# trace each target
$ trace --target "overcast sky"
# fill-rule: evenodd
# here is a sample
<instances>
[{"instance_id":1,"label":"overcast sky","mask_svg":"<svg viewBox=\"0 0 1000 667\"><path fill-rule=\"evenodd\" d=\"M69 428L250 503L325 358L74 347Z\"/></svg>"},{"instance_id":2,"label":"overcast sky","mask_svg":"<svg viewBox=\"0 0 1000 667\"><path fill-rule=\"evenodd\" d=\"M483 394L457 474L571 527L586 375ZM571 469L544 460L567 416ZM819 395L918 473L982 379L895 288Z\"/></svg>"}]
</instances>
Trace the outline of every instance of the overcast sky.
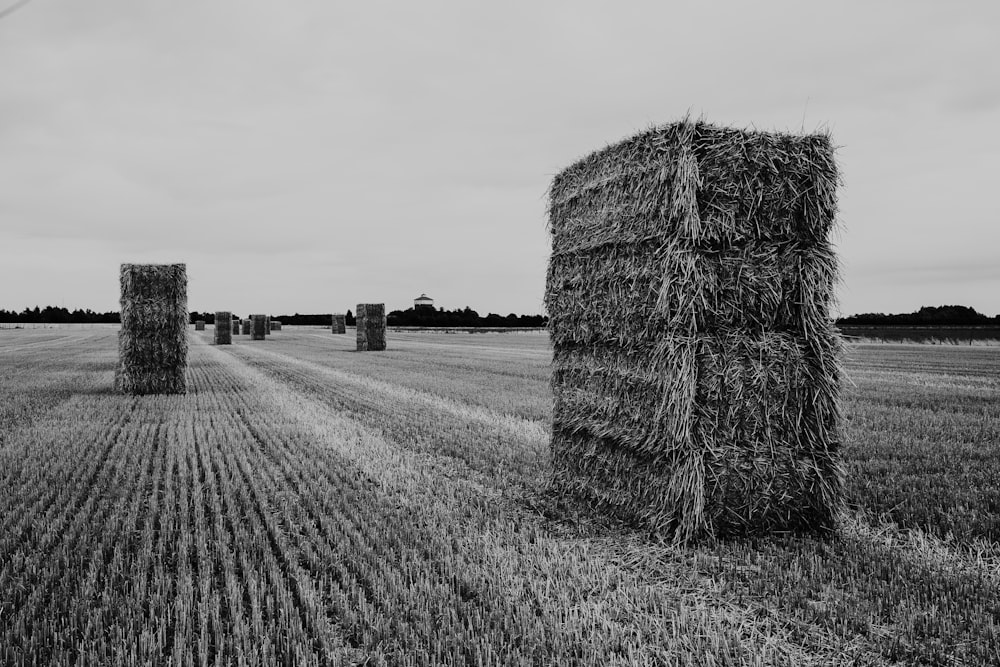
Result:
<instances>
[{"instance_id":1,"label":"overcast sky","mask_svg":"<svg viewBox=\"0 0 1000 667\"><path fill-rule=\"evenodd\" d=\"M0 309L50 304L116 311L121 262L187 262L190 310L333 312L370 300L405 309L423 291L447 309L469 305L481 312L541 313L547 256L546 191L552 176L580 156L638 131L692 113L719 124L789 131L830 129L845 183L840 192L841 312L908 312L922 305L964 303L990 315L1000 313L1000 218L997 201L1000 145L1000 2L541 2L335 2L331 0L36 0L23 4L0 0Z\"/></svg>"}]
</instances>

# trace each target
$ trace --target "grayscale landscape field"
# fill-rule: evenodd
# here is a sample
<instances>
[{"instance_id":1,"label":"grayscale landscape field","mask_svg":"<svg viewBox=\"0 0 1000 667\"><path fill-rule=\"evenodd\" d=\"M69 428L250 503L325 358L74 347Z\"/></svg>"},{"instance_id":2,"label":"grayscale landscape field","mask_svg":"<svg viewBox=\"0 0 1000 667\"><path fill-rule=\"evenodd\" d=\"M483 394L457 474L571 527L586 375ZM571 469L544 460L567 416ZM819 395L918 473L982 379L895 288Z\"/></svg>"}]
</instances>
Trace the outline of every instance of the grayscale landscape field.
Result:
<instances>
[{"instance_id":1,"label":"grayscale landscape field","mask_svg":"<svg viewBox=\"0 0 1000 667\"><path fill-rule=\"evenodd\" d=\"M105 664L620 664L997 664L1000 651L1000 347L939 345L848 345L846 357L842 449L849 507L831 537L772 536L677 547L548 495L551 350L546 332L491 333L389 332L388 351L356 354L354 336L332 336L327 328L288 327L259 343L237 335L232 346L213 346L212 327L191 333L187 395L130 397L112 391L118 351L115 326L0 330L0 664Z\"/></svg>"}]
</instances>

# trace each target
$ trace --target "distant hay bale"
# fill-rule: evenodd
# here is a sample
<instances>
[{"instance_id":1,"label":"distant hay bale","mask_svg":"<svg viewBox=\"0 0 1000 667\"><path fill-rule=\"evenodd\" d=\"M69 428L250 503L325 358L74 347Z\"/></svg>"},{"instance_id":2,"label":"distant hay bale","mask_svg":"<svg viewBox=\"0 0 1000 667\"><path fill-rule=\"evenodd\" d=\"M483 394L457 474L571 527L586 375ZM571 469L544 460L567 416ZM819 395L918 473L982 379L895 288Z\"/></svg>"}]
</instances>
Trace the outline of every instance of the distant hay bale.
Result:
<instances>
[{"instance_id":1,"label":"distant hay bale","mask_svg":"<svg viewBox=\"0 0 1000 667\"><path fill-rule=\"evenodd\" d=\"M270 320L270 331L280 331L282 328L282 322L279 320Z\"/></svg>"},{"instance_id":2,"label":"distant hay bale","mask_svg":"<svg viewBox=\"0 0 1000 667\"><path fill-rule=\"evenodd\" d=\"M232 316L230 311L217 311L215 314L215 320L214 341L216 345L228 345L232 343L232 329L230 325L232 321Z\"/></svg>"},{"instance_id":3,"label":"distant hay bale","mask_svg":"<svg viewBox=\"0 0 1000 667\"><path fill-rule=\"evenodd\" d=\"M267 326L267 319L265 315L259 314L253 314L251 317L252 321L251 340L264 340L267 332L266 330Z\"/></svg>"},{"instance_id":4,"label":"distant hay bale","mask_svg":"<svg viewBox=\"0 0 1000 667\"><path fill-rule=\"evenodd\" d=\"M358 304L356 317L357 337L357 351L380 351L386 349L386 318L384 304Z\"/></svg>"},{"instance_id":5,"label":"distant hay bale","mask_svg":"<svg viewBox=\"0 0 1000 667\"><path fill-rule=\"evenodd\" d=\"M269 315L265 315L265 321L264 330L265 336L270 335L271 329L271 323Z\"/></svg>"},{"instance_id":6,"label":"distant hay bale","mask_svg":"<svg viewBox=\"0 0 1000 667\"><path fill-rule=\"evenodd\" d=\"M195 330L198 331L204 331L206 322L203 320L196 320L195 323Z\"/></svg>"},{"instance_id":7,"label":"distant hay bale","mask_svg":"<svg viewBox=\"0 0 1000 667\"><path fill-rule=\"evenodd\" d=\"M242 335L251 335L252 331L252 319L243 319L242 326Z\"/></svg>"},{"instance_id":8,"label":"distant hay bale","mask_svg":"<svg viewBox=\"0 0 1000 667\"><path fill-rule=\"evenodd\" d=\"M119 363L115 377L116 391L136 395L186 393L186 377L188 346L187 276L185 264L122 264L120 268L121 305L121 328L119 332Z\"/></svg>"},{"instance_id":9,"label":"distant hay bale","mask_svg":"<svg viewBox=\"0 0 1000 667\"><path fill-rule=\"evenodd\" d=\"M333 314L332 319L332 334L346 334L346 319L344 314Z\"/></svg>"},{"instance_id":10,"label":"distant hay bale","mask_svg":"<svg viewBox=\"0 0 1000 667\"><path fill-rule=\"evenodd\" d=\"M241 323L239 319L232 319L232 335L240 335L240 327Z\"/></svg>"},{"instance_id":11,"label":"distant hay bale","mask_svg":"<svg viewBox=\"0 0 1000 667\"><path fill-rule=\"evenodd\" d=\"M841 502L843 474L837 457L840 338L829 317L838 265L828 237L835 221L837 172L829 135L799 136L735 130L687 120L653 129L584 158L555 177L550 190L551 253L545 296L554 351L553 476L555 487L683 542L705 534L724 535L830 528Z\"/></svg>"}]
</instances>

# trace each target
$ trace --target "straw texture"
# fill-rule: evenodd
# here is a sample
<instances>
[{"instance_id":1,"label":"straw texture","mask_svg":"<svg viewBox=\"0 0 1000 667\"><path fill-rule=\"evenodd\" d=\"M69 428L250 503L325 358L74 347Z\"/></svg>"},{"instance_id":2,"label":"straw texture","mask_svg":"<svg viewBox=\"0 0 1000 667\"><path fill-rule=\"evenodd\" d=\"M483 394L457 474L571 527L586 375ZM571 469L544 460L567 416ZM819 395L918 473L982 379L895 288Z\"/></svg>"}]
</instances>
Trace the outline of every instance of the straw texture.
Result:
<instances>
[{"instance_id":1,"label":"straw texture","mask_svg":"<svg viewBox=\"0 0 1000 667\"><path fill-rule=\"evenodd\" d=\"M357 339L357 351L380 351L386 349L386 317L384 304L358 304L356 313Z\"/></svg>"},{"instance_id":2,"label":"straw texture","mask_svg":"<svg viewBox=\"0 0 1000 667\"><path fill-rule=\"evenodd\" d=\"M252 319L243 319L242 326L242 335L251 335L253 323Z\"/></svg>"},{"instance_id":3,"label":"straw texture","mask_svg":"<svg viewBox=\"0 0 1000 667\"><path fill-rule=\"evenodd\" d=\"M346 323L345 314L332 314L332 334L346 334Z\"/></svg>"},{"instance_id":4,"label":"straw texture","mask_svg":"<svg viewBox=\"0 0 1000 667\"><path fill-rule=\"evenodd\" d=\"M837 278L837 259L827 239L835 221L837 172L829 135L798 136L736 130L686 120L650 130L585 158L555 177L550 192L551 253L545 296L554 355L552 384L555 396L552 443L555 487L683 542L701 536L829 528L841 501L842 472L837 459L840 338L828 317Z\"/></svg>"},{"instance_id":5,"label":"straw texture","mask_svg":"<svg viewBox=\"0 0 1000 667\"><path fill-rule=\"evenodd\" d=\"M251 340L264 340L267 333L268 320L266 316L262 314L252 314L251 317L252 324L251 333Z\"/></svg>"},{"instance_id":6,"label":"straw texture","mask_svg":"<svg viewBox=\"0 0 1000 667\"><path fill-rule=\"evenodd\" d=\"M195 323L195 330L198 331L204 331L205 329L206 322L203 320L196 320Z\"/></svg>"},{"instance_id":7,"label":"straw texture","mask_svg":"<svg viewBox=\"0 0 1000 667\"><path fill-rule=\"evenodd\" d=\"M121 307L121 328L119 332L119 363L115 377L115 387L120 392L137 395L185 393L188 345L187 336L188 321L186 265L122 264L120 269Z\"/></svg>"},{"instance_id":8,"label":"straw texture","mask_svg":"<svg viewBox=\"0 0 1000 667\"><path fill-rule=\"evenodd\" d=\"M240 335L240 327L241 323L239 319L232 319L232 335Z\"/></svg>"},{"instance_id":9,"label":"straw texture","mask_svg":"<svg viewBox=\"0 0 1000 667\"><path fill-rule=\"evenodd\" d=\"M270 331L280 331L282 328L282 322L278 320L270 320Z\"/></svg>"},{"instance_id":10,"label":"straw texture","mask_svg":"<svg viewBox=\"0 0 1000 667\"><path fill-rule=\"evenodd\" d=\"M215 316L214 341L216 345L228 345L232 343L232 315L230 311L216 311Z\"/></svg>"}]
</instances>

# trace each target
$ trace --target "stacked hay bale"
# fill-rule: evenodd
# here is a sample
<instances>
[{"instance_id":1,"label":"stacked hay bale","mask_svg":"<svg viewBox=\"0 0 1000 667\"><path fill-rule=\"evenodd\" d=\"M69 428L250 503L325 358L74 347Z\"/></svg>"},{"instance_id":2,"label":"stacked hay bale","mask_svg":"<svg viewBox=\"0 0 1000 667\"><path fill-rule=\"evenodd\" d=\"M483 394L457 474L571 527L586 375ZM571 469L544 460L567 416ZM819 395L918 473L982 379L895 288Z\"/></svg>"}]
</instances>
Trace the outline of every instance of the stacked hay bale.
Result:
<instances>
[{"instance_id":1,"label":"stacked hay bale","mask_svg":"<svg viewBox=\"0 0 1000 667\"><path fill-rule=\"evenodd\" d=\"M240 335L240 325L241 323L239 319L232 319L232 335Z\"/></svg>"},{"instance_id":2,"label":"stacked hay bale","mask_svg":"<svg viewBox=\"0 0 1000 667\"><path fill-rule=\"evenodd\" d=\"M358 304L356 317L357 337L357 351L380 351L386 349L386 318L384 304Z\"/></svg>"},{"instance_id":3,"label":"stacked hay bale","mask_svg":"<svg viewBox=\"0 0 1000 667\"><path fill-rule=\"evenodd\" d=\"M251 317L252 321L251 340L264 340L267 333L267 317L262 314L252 314Z\"/></svg>"},{"instance_id":4,"label":"stacked hay bale","mask_svg":"<svg viewBox=\"0 0 1000 667\"><path fill-rule=\"evenodd\" d=\"M346 319L344 314L332 314L332 334L346 334Z\"/></svg>"},{"instance_id":5,"label":"stacked hay bale","mask_svg":"<svg viewBox=\"0 0 1000 667\"><path fill-rule=\"evenodd\" d=\"M270 331L280 331L282 327L282 322L279 320L270 320Z\"/></svg>"},{"instance_id":6,"label":"stacked hay bale","mask_svg":"<svg viewBox=\"0 0 1000 667\"><path fill-rule=\"evenodd\" d=\"M269 315L265 315L265 321L264 330L265 336L270 335L271 330L270 317Z\"/></svg>"},{"instance_id":7,"label":"stacked hay bale","mask_svg":"<svg viewBox=\"0 0 1000 667\"><path fill-rule=\"evenodd\" d=\"M243 320L242 327L242 335L251 335L252 329L252 319L248 318Z\"/></svg>"},{"instance_id":8,"label":"stacked hay bale","mask_svg":"<svg viewBox=\"0 0 1000 667\"><path fill-rule=\"evenodd\" d=\"M232 316L230 311L217 311L215 314L215 320L214 341L216 345L228 345L232 343Z\"/></svg>"},{"instance_id":9,"label":"stacked hay bale","mask_svg":"<svg viewBox=\"0 0 1000 667\"><path fill-rule=\"evenodd\" d=\"M555 396L552 443L555 487L684 542L697 536L830 528L841 500L842 472L837 459L840 339L828 316L837 275L836 257L827 239L835 219L837 171L828 135L797 136L734 130L686 120L646 132L584 158L555 177L550 192L551 255L545 296L554 351L552 384Z\"/></svg>"},{"instance_id":10,"label":"stacked hay bale","mask_svg":"<svg viewBox=\"0 0 1000 667\"><path fill-rule=\"evenodd\" d=\"M206 322L203 320L196 320L195 323L195 330L198 331L204 331Z\"/></svg>"},{"instance_id":11,"label":"stacked hay bale","mask_svg":"<svg viewBox=\"0 0 1000 667\"><path fill-rule=\"evenodd\" d=\"M188 345L187 277L185 264L122 264L120 268L121 305L121 328L119 334L119 363L115 377L116 390L127 394L185 393Z\"/></svg>"}]
</instances>

